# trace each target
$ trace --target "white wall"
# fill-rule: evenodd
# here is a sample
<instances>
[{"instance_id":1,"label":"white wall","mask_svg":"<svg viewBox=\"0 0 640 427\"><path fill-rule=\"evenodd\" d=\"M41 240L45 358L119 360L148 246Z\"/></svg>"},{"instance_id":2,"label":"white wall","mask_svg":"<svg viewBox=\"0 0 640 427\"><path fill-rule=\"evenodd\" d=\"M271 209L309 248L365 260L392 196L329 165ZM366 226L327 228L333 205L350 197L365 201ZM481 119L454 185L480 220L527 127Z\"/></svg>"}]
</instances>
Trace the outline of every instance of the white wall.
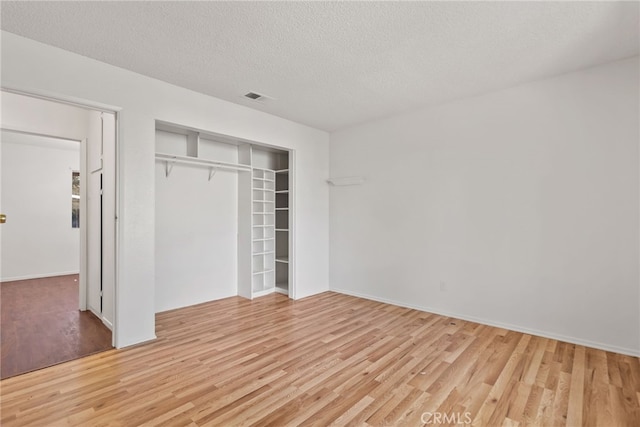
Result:
<instances>
[{"instance_id":1,"label":"white wall","mask_svg":"<svg viewBox=\"0 0 640 427\"><path fill-rule=\"evenodd\" d=\"M166 178L164 162L157 161L155 171L156 194L155 227L156 248L155 259L155 311L159 312L231 296L237 294L238 172L219 169L209 182L209 169L175 163L170 175ZM186 140L186 136L157 131L158 152L172 152L162 147L173 144L180 145L180 139ZM237 163L237 147L225 144L228 149L225 157L221 152L217 159Z\"/></svg>"},{"instance_id":2,"label":"white wall","mask_svg":"<svg viewBox=\"0 0 640 427\"><path fill-rule=\"evenodd\" d=\"M77 140L87 138L90 131L90 113L85 109L54 102L49 102L34 98L6 92L2 92L0 96L2 127L7 129ZM3 64L3 73L6 64Z\"/></svg>"},{"instance_id":3,"label":"white wall","mask_svg":"<svg viewBox=\"0 0 640 427\"><path fill-rule=\"evenodd\" d=\"M155 222L154 218L155 190L154 141L156 119L217 133L221 133L295 150L296 165L295 232L295 253L297 265L295 278L297 298L328 290L328 190L325 181L328 176L329 137L327 133L264 113L197 93L2 31L2 85L106 104L121 108L119 126L120 132L119 153L120 213L118 229L120 240L116 320L117 324L116 345L122 347L154 338L155 288L154 270Z\"/></svg>"},{"instance_id":4,"label":"white wall","mask_svg":"<svg viewBox=\"0 0 640 427\"><path fill-rule=\"evenodd\" d=\"M1 158L2 187L0 193L2 212L8 216L8 222L2 225L1 281L18 280L79 273L79 247L80 241L79 228L72 228L71 217L71 193L72 172L80 170L80 143L11 132L2 131Z\"/></svg>"},{"instance_id":5,"label":"white wall","mask_svg":"<svg viewBox=\"0 0 640 427\"><path fill-rule=\"evenodd\" d=\"M639 228L639 70L637 57L614 63L348 129L331 135L331 176L365 176L365 185L330 189L330 280L332 289L417 308L636 355L640 354Z\"/></svg>"}]
</instances>

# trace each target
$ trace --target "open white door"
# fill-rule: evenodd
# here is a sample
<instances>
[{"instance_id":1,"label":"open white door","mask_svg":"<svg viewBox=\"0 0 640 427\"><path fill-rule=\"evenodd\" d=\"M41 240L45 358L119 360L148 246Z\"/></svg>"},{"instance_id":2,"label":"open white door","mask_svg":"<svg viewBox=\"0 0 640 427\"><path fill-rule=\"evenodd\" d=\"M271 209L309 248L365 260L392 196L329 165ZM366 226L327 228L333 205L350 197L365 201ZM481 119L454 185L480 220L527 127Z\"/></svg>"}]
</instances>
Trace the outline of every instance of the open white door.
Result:
<instances>
[{"instance_id":1,"label":"open white door","mask_svg":"<svg viewBox=\"0 0 640 427\"><path fill-rule=\"evenodd\" d=\"M115 292L115 134L115 115L111 113L92 111L90 117L89 140L87 144L87 176L86 180L87 196L87 292L86 296L87 308L103 321L113 331Z\"/></svg>"},{"instance_id":2,"label":"open white door","mask_svg":"<svg viewBox=\"0 0 640 427\"><path fill-rule=\"evenodd\" d=\"M102 113L103 127L103 161L102 188L103 192L102 203L102 278L103 282L102 309L102 320L112 331L115 318L116 244L116 145L116 119L114 113Z\"/></svg>"}]
</instances>

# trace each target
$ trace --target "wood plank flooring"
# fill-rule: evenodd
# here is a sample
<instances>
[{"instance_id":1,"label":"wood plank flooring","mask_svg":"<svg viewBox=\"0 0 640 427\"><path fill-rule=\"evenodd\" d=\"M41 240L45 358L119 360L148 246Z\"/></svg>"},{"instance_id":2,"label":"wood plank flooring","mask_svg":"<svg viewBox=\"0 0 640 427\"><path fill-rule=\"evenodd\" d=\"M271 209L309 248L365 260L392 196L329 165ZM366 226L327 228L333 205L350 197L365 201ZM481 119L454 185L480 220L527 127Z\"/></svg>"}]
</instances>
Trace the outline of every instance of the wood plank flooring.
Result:
<instances>
[{"instance_id":1,"label":"wood plank flooring","mask_svg":"<svg viewBox=\"0 0 640 427\"><path fill-rule=\"evenodd\" d=\"M406 426L437 425L518 426L640 426L640 361L636 358L329 292L294 302L277 293L251 301L237 297L157 314L157 341L121 350L114 350L1 381L1 426L42 426L65 425L98 426L299 426Z\"/></svg>"},{"instance_id":2,"label":"wood plank flooring","mask_svg":"<svg viewBox=\"0 0 640 427\"><path fill-rule=\"evenodd\" d=\"M44 278L0 283L0 343L1 347L0 378L5 378L75 359L112 348L111 331L89 311L83 312L78 311L79 304L78 275L66 275Z\"/></svg>"}]
</instances>

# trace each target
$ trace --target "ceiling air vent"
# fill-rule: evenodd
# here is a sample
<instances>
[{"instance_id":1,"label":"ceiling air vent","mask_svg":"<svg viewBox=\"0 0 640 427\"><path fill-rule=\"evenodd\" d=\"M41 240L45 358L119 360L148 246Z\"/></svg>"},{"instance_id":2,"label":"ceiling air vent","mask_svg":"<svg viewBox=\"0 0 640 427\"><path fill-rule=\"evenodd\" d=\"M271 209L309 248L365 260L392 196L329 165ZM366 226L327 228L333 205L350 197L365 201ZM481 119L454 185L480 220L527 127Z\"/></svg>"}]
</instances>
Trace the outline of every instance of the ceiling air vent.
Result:
<instances>
[{"instance_id":1,"label":"ceiling air vent","mask_svg":"<svg viewBox=\"0 0 640 427\"><path fill-rule=\"evenodd\" d=\"M252 91L241 96L252 101L258 102L259 103L266 104L274 100L275 99L271 97L263 94Z\"/></svg>"},{"instance_id":2,"label":"ceiling air vent","mask_svg":"<svg viewBox=\"0 0 640 427\"><path fill-rule=\"evenodd\" d=\"M263 96L263 95L253 92L249 92L244 95L244 96L252 100L259 100L264 97Z\"/></svg>"}]
</instances>

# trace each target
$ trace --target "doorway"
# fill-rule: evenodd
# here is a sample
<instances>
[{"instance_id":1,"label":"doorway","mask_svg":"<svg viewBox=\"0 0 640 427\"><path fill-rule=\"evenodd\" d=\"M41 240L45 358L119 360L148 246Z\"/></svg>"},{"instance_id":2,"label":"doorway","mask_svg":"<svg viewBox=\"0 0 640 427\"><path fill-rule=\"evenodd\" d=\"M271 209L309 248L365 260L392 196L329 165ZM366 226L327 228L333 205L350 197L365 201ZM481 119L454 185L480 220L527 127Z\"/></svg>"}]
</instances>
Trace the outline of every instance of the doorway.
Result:
<instances>
[{"instance_id":1,"label":"doorway","mask_svg":"<svg viewBox=\"0 0 640 427\"><path fill-rule=\"evenodd\" d=\"M6 222L0 226L1 243L0 282L2 297L2 313L0 329L2 344L2 378L40 368L112 348L115 329L115 252L116 190L115 161L116 115L112 112L2 91L2 130L0 211L6 216Z\"/></svg>"}]
</instances>

